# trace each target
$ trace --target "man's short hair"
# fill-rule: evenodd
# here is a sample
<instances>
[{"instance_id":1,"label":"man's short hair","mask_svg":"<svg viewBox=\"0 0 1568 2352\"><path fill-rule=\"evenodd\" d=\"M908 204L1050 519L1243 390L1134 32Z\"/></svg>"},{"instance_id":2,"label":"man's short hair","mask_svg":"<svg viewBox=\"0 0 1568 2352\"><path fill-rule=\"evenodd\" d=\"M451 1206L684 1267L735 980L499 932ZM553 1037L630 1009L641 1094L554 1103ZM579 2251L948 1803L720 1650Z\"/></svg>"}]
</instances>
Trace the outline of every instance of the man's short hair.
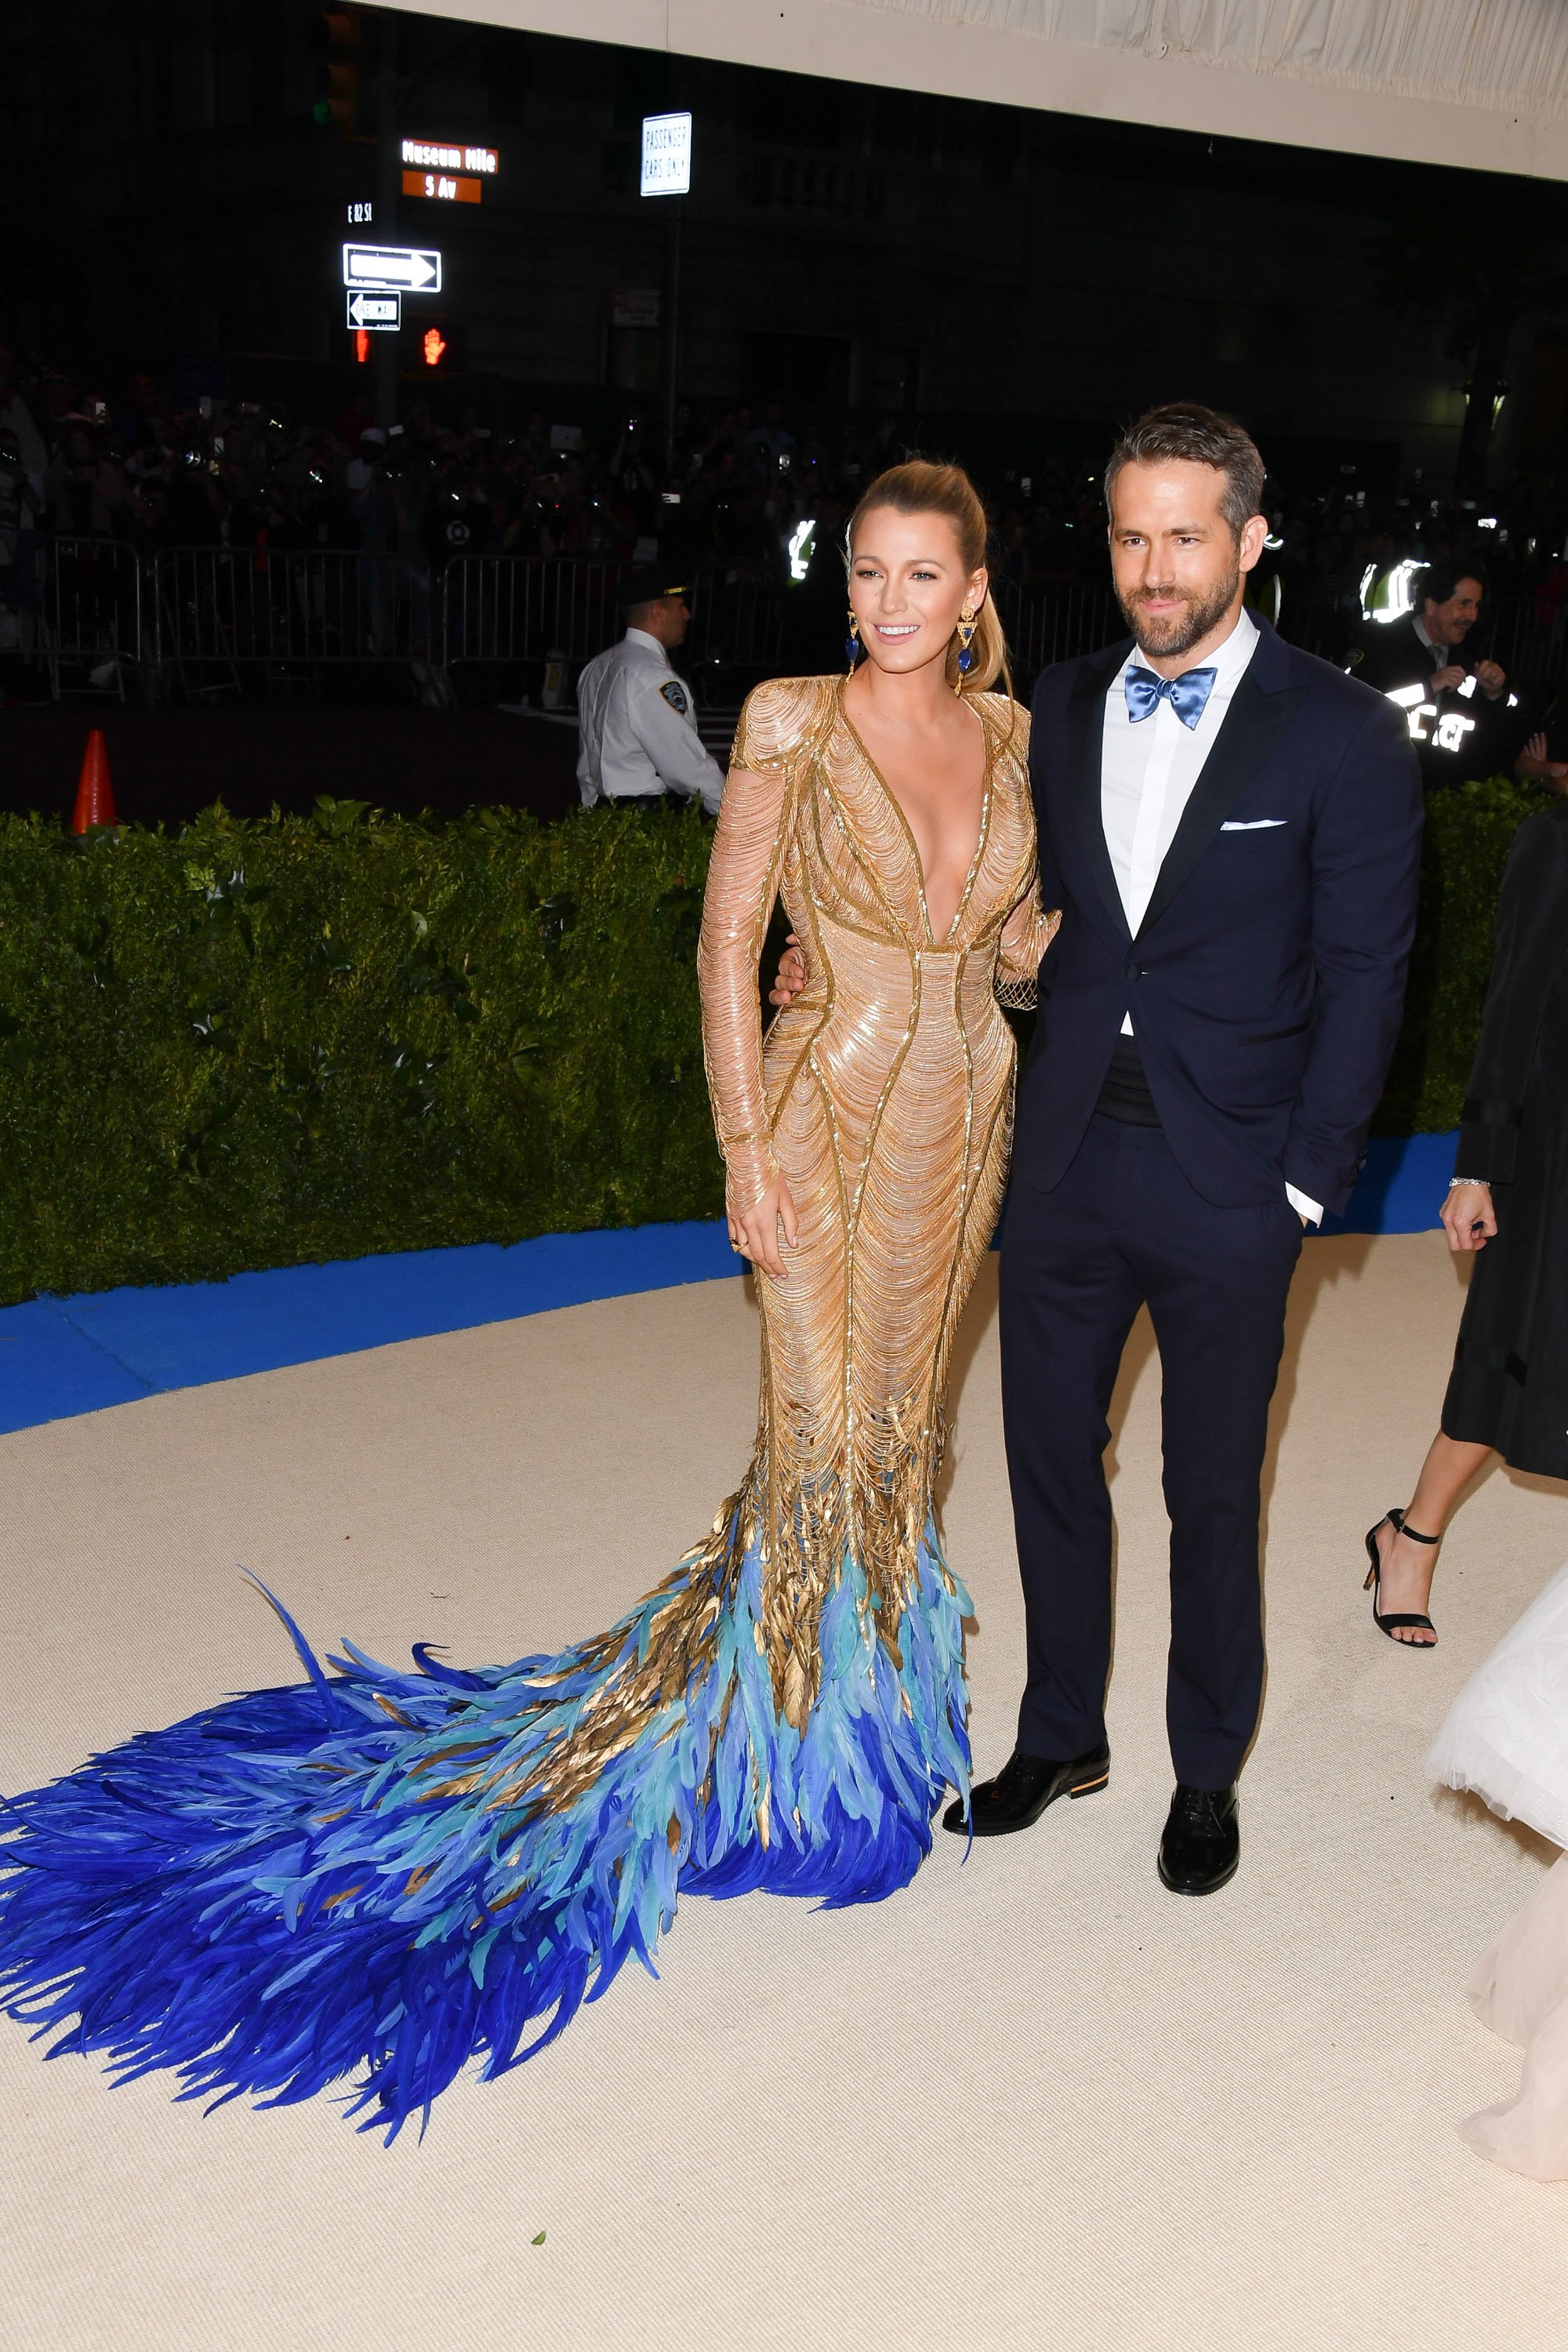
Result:
<instances>
[{"instance_id":1,"label":"man's short hair","mask_svg":"<svg viewBox=\"0 0 1568 2352\"><path fill-rule=\"evenodd\" d=\"M1412 575L1411 591L1415 608L1418 610L1426 601L1441 605L1454 596L1460 581L1473 580L1484 593L1489 583L1484 566L1480 562L1452 559L1429 564Z\"/></svg>"},{"instance_id":2,"label":"man's short hair","mask_svg":"<svg viewBox=\"0 0 1568 2352\"><path fill-rule=\"evenodd\" d=\"M1247 520L1261 511L1266 467L1254 442L1238 422L1199 403L1180 402L1153 408L1122 433L1106 466L1104 486L1108 512L1111 511L1111 494L1118 473L1129 463L1152 464L1182 460L1208 465L1225 476L1221 511L1237 539Z\"/></svg>"}]
</instances>

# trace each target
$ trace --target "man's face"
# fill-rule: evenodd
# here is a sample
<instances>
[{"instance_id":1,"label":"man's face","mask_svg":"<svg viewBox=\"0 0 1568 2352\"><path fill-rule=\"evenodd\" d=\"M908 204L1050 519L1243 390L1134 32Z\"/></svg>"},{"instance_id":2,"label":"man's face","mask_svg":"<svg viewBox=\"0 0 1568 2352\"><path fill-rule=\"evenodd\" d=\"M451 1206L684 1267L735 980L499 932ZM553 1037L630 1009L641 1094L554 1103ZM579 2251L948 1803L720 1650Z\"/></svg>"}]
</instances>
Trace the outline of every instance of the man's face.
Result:
<instances>
[{"instance_id":1,"label":"man's face","mask_svg":"<svg viewBox=\"0 0 1568 2352\"><path fill-rule=\"evenodd\" d=\"M1142 650L1155 656L1179 656L1200 644L1241 601L1241 576L1257 563L1267 525L1261 516L1250 519L1237 538L1220 509L1226 478L1219 469L1194 460L1125 464L1112 486L1110 538L1113 578L1119 602Z\"/></svg>"},{"instance_id":2,"label":"man's face","mask_svg":"<svg viewBox=\"0 0 1568 2352\"><path fill-rule=\"evenodd\" d=\"M1453 595L1439 604L1427 597L1423 602L1423 622L1428 636L1435 646L1459 646L1479 616L1483 594L1481 583L1470 576L1456 580Z\"/></svg>"},{"instance_id":3,"label":"man's face","mask_svg":"<svg viewBox=\"0 0 1568 2352\"><path fill-rule=\"evenodd\" d=\"M677 646L684 642L691 618L689 609L684 598L660 598L653 607L657 619L656 633L667 646Z\"/></svg>"}]
</instances>

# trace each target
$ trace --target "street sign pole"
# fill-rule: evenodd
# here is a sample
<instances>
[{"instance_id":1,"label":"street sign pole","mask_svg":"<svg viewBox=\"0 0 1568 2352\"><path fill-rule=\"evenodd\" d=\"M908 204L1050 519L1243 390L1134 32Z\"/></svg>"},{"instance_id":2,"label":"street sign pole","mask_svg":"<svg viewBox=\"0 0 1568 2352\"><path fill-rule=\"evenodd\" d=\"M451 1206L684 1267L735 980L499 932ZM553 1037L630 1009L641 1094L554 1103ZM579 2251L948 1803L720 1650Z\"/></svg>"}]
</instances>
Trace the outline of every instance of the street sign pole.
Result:
<instances>
[{"instance_id":1,"label":"street sign pole","mask_svg":"<svg viewBox=\"0 0 1568 2352\"><path fill-rule=\"evenodd\" d=\"M666 344L663 371L665 396L664 442L667 477L674 471L679 339L679 309L683 199L678 196L671 201L667 239L667 273L668 280L668 298L666 306Z\"/></svg>"},{"instance_id":2,"label":"street sign pole","mask_svg":"<svg viewBox=\"0 0 1568 2352\"><path fill-rule=\"evenodd\" d=\"M684 197L691 184L692 116L685 111L643 118L640 188L642 196L669 199L671 208L666 234L666 274L663 367L665 459L668 470L674 467L679 359L681 223Z\"/></svg>"},{"instance_id":3,"label":"street sign pole","mask_svg":"<svg viewBox=\"0 0 1568 2352\"><path fill-rule=\"evenodd\" d=\"M398 17L393 10L379 9L374 18L377 44L376 98L377 183L375 214L377 241L395 246L398 239L398 201L401 189L402 166L398 125ZM385 431L399 422L399 335L385 332L377 336L374 347L374 421Z\"/></svg>"}]
</instances>

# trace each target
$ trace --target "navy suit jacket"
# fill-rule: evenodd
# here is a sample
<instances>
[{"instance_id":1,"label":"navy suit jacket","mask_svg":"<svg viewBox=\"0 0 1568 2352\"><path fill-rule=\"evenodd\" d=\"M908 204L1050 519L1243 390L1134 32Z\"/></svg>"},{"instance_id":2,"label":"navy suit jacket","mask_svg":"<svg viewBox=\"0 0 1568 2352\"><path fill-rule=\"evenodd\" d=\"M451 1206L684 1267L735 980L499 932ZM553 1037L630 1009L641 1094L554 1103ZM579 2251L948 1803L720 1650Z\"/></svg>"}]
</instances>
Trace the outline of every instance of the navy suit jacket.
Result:
<instances>
[{"instance_id":1,"label":"navy suit jacket","mask_svg":"<svg viewBox=\"0 0 1568 2352\"><path fill-rule=\"evenodd\" d=\"M1331 1212L1344 1207L1399 1028L1416 902L1423 793L1404 714L1383 696L1289 645L1261 621L1259 643L1234 693L1163 865L1137 937L1127 924L1102 826L1101 756L1104 697L1129 651L1129 642L1046 670L1036 689L1030 757L1044 905L1062 908L1062 924L1041 966L1040 1014L1020 1086L1013 1165L1016 1177L1047 1192L1066 1174L1093 1112L1124 1015L1131 1012L1147 1079L1168 1144L1183 1173L1205 1199L1226 1208L1279 1202L1286 1181Z\"/></svg>"}]
</instances>

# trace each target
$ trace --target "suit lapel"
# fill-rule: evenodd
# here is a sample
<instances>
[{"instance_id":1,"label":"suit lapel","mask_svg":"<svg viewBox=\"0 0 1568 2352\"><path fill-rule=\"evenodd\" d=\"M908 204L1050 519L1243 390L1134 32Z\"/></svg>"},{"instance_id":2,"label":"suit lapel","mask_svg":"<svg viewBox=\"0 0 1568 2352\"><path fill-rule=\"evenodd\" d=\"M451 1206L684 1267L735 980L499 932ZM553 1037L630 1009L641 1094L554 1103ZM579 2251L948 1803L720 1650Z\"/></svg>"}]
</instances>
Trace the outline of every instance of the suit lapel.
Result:
<instances>
[{"instance_id":1,"label":"suit lapel","mask_svg":"<svg viewBox=\"0 0 1568 2352\"><path fill-rule=\"evenodd\" d=\"M1068 701L1066 736L1068 785L1080 844L1099 894L1119 941L1129 942L1131 932L1107 845L1103 820L1101 786L1105 695L1126 657L1129 646L1124 643L1086 663Z\"/></svg>"},{"instance_id":2,"label":"suit lapel","mask_svg":"<svg viewBox=\"0 0 1568 2352\"><path fill-rule=\"evenodd\" d=\"M1273 663L1266 661L1259 677L1261 644L1247 669L1239 681L1165 856L1137 936L1143 937L1164 911L1215 841L1231 808L1269 757L1280 731L1301 698L1302 688L1270 690Z\"/></svg>"}]
</instances>

